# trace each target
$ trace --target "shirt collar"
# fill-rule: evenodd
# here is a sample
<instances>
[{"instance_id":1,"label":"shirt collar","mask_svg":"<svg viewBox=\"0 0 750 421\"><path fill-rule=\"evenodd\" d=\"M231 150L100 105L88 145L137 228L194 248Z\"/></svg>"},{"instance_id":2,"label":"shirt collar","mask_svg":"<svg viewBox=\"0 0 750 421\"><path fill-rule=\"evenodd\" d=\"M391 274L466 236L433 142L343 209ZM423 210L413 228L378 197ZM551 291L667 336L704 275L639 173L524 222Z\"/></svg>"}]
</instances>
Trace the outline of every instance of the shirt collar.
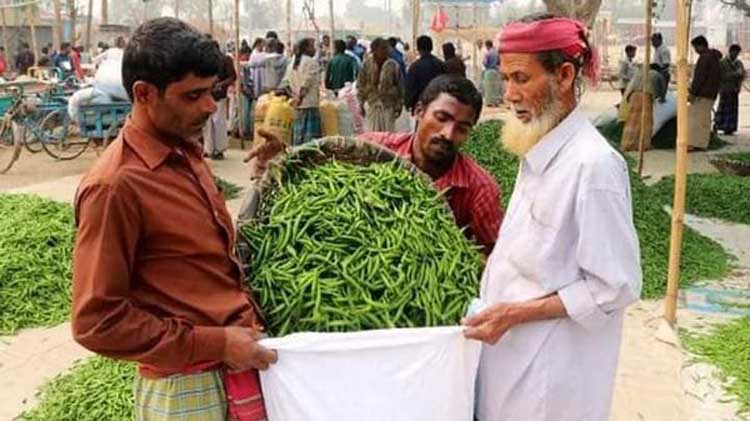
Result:
<instances>
[{"instance_id":1,"label":"shirt collar","mask_svg":"<svg viewBox=\"0 0 750 421\"><path fill-rule=\"evenodd\" d=\"M581 126L585 119L578 106L560 123L543 137L526 155L524 159L533 171L540 174L544 172L546 168L567 142Z\"/></svg>"},{"instance_id":2,"label":"shirt collar","mask_svg":"<svg viewBox=\"0 0 750 421\"><path fill-rule=\"evenodd\" d=\"M189 141L178 143L157 137L139 125L129 116L123 129L123 139L146 164L150 170L154 170L167 160L170 155L175 153L180 154L180 150L185 150L194 154L199 153L200 146L197 142Z\"/></svg>"}]
</instances>

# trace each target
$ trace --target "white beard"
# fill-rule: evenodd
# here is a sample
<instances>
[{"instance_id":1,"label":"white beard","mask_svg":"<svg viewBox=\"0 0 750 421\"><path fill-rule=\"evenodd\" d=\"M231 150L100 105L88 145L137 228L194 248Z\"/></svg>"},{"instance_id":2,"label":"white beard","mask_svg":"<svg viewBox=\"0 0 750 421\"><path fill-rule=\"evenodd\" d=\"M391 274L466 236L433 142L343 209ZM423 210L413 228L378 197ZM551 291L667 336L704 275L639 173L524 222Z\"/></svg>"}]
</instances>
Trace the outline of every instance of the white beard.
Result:
<instances>
[{"instance_id":1,"label":"white beard","mask_svg":"<svg viewBox=\"0 0 750 421\"><path fill-rule=\"evenodd\" d=\"M517 118L515 112L506 120L502 128L502 142L505 149L509 152L519 157L524 157L544 136L561 122L564 116L564 112L562 102L559 97L555 92L554 86L550 84L547 95L545 99L545 104L539 116L533 116L531 120L527 123Z\"/></svg>"}]
</instances>

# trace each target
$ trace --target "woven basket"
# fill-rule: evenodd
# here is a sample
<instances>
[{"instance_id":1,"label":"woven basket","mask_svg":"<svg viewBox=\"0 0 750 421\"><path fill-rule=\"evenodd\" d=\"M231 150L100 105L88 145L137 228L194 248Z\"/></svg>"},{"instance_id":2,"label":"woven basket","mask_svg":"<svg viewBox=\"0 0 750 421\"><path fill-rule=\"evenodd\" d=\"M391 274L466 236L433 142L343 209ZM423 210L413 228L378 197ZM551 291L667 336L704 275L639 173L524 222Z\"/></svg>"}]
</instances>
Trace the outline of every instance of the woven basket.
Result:
<instances>
[{"instance_id":1,"label":"woven basket","mask_svg":"<svg viewBox=\"0 0 750 421\"><path fill-rule=\"evenodd\" d=\"M289 165L298 166L302 168L317 166L335 160L360 165L396 161L404 168L428 181L428 185L433 185L430 177L417 168L413 163L403 159L392 151L380 146L360 139L338 136L333 136L316 140L312 142L292 148L287 154L278 157L269 163L265 172L248 186L246 195L238 216L237 227L237 252L246 270L249 265L251 257L250 246L246 244L243 236L238 234L243 225L263 223L259 219L259 215L266 193L275 189L280 185L281 169ZM451 216L454 216L446 200L442 203Z\"/></svg>"},{"instance_id":2,"label":"woven basket","mask_svg":"<svg viewBox=\"0 0 750 421\"><path fill-rule=\"evenodd\" d=\"M725 174L744 177L750 176L750 163L730 159L723 155L717 155L710 159L711 164L715 166L720 172Z\"/></svg>"}]
</instances>

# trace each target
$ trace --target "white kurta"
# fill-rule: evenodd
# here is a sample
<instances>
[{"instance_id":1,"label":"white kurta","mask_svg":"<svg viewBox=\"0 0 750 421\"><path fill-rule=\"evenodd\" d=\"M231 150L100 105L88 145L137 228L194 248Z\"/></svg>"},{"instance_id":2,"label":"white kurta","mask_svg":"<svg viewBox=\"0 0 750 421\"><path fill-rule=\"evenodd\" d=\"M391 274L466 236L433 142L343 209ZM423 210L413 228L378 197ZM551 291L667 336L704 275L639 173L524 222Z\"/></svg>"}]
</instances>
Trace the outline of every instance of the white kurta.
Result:
<instances>
[{"instance_id":1,"label":"white kurta","mask_svg":"<svg viewBox=\"0 0 750 421\"><path fill-rule=\"evenodd\" d=\"M551 420L562 421L606 420L609 414L621 335L623 308L638 299L641 289L640 253L632 216L630 185L625 162L583 115L580 110L575 110L532 149L522 161L519 176L495 247L483 275L481 293L484 303L517 302L538 298L557 292L569 314L568 318L524 324L513 328L494 346L484 345L480 367L478 389L478 416L480 421L516 420L533 421Z\"/></svg>"}]
</instances>

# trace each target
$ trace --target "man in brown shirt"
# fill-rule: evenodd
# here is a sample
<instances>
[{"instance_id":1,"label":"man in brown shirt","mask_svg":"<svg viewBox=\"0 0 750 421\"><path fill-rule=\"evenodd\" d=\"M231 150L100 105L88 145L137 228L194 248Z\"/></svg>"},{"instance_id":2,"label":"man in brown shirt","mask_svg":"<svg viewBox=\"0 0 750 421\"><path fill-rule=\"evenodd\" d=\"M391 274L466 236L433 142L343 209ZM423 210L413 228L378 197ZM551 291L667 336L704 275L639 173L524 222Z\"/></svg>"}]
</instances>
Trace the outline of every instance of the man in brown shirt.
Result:
<instances>
[{"instance_id":1,"label":"man in brown shirt","mask_svg":"<svg viewBox=\"0 0 750 421\"><path fill-rule=\"evenodd\" d=\"M235 233L223 197L214 185L212 173L203 159L198 138L207 119L217 108L211 93L223 63L223 55L212 41L181 20L161 18L147 22L137 29L125 51L123 62L123 82L133 104L133 111L116 141L111 145L80 183L75 202L78 231L75 248L72 326L75 339L86 348L109 357L139 362L139 374L136 381L136 415L138 420L167 419L176 414L192 414L187 419L224 419L235 398L225 391L227 372L243 372L252 379L261 418L262 407L255 369L266 369L277 355L256 343L261 327L253 300L244 289L242 272L234 250ZM183 398L187 389L193 390L193 398Z\"/></svg>"}]
</instances>

